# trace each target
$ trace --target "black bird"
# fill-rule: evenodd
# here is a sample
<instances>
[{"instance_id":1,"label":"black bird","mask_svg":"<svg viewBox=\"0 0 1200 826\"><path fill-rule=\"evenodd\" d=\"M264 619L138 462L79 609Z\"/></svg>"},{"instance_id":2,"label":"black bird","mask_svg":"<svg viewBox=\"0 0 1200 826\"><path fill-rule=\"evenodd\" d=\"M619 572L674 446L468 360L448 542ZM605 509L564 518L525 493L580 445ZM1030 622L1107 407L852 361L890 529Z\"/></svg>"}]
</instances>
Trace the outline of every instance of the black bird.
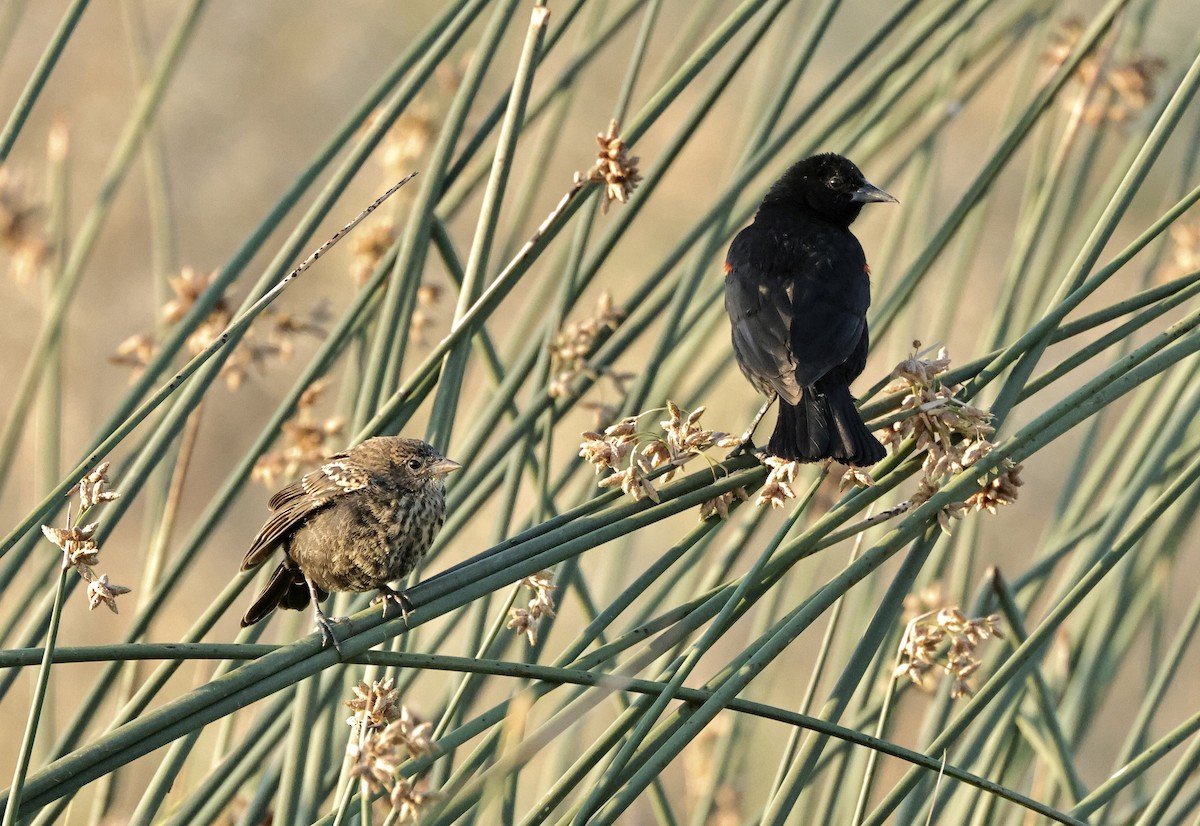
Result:
<instances>
[{"instance_id":1,"label":"black bird","mask_svg":"<svg viewBox=\"0 0 1200 826\"><path fill-rule=\"evenodd\" d=\"M869 466L884 458L885 450L866 427L856 408L848 386L864 369L868 346L866 312L870 303L869 269L861 245L848 228L866 203L898 200L867 182L858 168L845 157L829 153L809 157L792 166L768 191L752 223L734 238L726 258L725 305L731 320L733 345L738 365L757 390L780 401L778 421L767 448L769 453L787 460L810 462L831 458L848 465Z\"/></svg>"},{"instance_id":2,"label":"black bird","mask_svg":"<svg viewBox=\"0 0 1200 826\"><path fill-rule=\"evenodd\" d=\"M285 556L240 622L244 628L263 619L276 608L302 610L311 603L324 641L337 644L330 621L319 606L330 592L378 590L384 599L397 602L406 613L412 607L403 593L394 591L387 583L411 573L423 557L443 524L445 511L444 476L460 466L421 440L396 437L376 437L365 441L346 452L330 456L322 466L276 493L267 503L273 515L254 539L240 569L246 571L263 563L278 546Z\"/></svg>"}]
</instances>

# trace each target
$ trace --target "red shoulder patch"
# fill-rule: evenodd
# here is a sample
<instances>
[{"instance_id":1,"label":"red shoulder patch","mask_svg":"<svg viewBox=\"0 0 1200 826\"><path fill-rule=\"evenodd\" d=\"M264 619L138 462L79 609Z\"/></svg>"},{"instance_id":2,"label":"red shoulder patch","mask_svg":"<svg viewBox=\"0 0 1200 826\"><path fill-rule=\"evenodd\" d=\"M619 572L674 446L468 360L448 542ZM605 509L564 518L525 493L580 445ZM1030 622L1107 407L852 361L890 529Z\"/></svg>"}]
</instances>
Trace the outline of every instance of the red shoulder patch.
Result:
<instances>
[{"instance_id":1,"label":"red shoulder patch","mask_svg":"<svg viewBox=\"0 0 1200 826\"><path fill-rule=\"evenodd\" d=\"M724 273L728 276L732 271L732 265L730 262L726 261L723 266Z\"/></svg>"},{"instance_id":2,"label":"red shoulder patch","mask_svg":"<svg viewBox=\"0 0 1200 826\"><path fill-rule=\"evenodd\" d=\"M864 273L868 275L868 277L871 273L871 270L868 263L864 262L864 266L863 269Z\"/></svg>"}]
</instances>

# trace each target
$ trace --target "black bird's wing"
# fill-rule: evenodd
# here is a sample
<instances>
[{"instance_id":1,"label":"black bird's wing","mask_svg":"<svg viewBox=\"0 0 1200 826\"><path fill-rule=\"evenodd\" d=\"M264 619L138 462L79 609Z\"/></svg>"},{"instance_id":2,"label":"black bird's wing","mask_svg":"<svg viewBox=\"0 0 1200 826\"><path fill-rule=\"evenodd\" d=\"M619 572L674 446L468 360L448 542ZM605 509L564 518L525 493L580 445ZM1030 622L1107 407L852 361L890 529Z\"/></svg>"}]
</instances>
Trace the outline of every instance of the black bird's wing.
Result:
<instances>
[{"instance_id":1,"label":"black bird's wing","mask_svg":"<svg viewBox=\"0 0 1200 826\"><path fill-rule=\"evenodd\" d=\"M733 346L739 366L758 390L767 394L774 392L791 404L797 403L801 396L801 387L795 380L795 362L791 353L790 339L793 316L792 300L786 279L779 278L763 255L771 240L757 222L739 232L731 245L725 267L725 306L731 321Z\"/></svg>"},{"instance_id":2,"label":"black bird's wing","mask_svg":"<svg viewBox=\"0 0 1200 826\"><path fill-rule=\"evenodd\" d=\"M866 334L866 311L870 302L870 288L864 252L850 231L826 226L817 226L790 216L778 218L760 213L753 224L742 231L731 245L726 264L725 301L733 329L733 343L739 366L761 392L775 391L788 404L799 404L803 388L815 384L820 378L855 355Z\"/></svg>"},{"instance_id":3,"label":"black bird's wing","mask_svg":"<svg viewBox=\"0 0 1200 826\"><path fill-rule=\"evenodd\" d=\"M808 234L802 255L798 256L791 295L793 311L790 339L791 352L795 361L795 381L802 386L811 386L832 370L850 360L863 343L867 332L866 313L870 303L870 285L865 256L859 243L849 231L831 230ZM861 364L848 369L845 380L848 384L863 368Z\"/></svg>"},{"instance_id":4,"label":"black bird's wing","mask_svg":"<svg viewBox=\"0 0 1200 826\"><path fill-rule=\"evenodd\" d=\"M315 512L325 507L337 497L366 487L370 480L369 473L346 453L333 455L320 467L279 491L269 501L268 506L274 513L255 538L242 563L241 570L248 570L262 563L281 541Z\"/></svg>"}]
</instances>

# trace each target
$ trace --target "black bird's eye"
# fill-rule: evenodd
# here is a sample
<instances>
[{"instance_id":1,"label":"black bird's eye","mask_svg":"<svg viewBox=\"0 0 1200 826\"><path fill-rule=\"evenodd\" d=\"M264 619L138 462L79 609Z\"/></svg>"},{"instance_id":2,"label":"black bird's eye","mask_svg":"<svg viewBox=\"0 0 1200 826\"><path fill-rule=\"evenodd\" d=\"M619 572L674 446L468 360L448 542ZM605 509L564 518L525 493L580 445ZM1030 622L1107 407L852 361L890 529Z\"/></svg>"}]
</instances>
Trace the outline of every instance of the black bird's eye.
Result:
<instances>
[{"instance_id":1,"label":"black bird's eye","mask_svg":"<svg viewBox=\"0 0 1200 826\"><path fill-rule=\"evenodd\" d=\"M420 469L423 464L421 460L417 458L409 460L407 464L410 469L415 471Z\"/></svg>"},{"instance_id":2,"label":"black bird's eye","mask_svg":"<svg viewBox=\"0 0 1200 826\"><path fill-rule=\"evenodd\" d=\"M831 188L838 188L842 182L839 176L836 175L829 178L826 183Z\"/></svg>"}]
</instances>

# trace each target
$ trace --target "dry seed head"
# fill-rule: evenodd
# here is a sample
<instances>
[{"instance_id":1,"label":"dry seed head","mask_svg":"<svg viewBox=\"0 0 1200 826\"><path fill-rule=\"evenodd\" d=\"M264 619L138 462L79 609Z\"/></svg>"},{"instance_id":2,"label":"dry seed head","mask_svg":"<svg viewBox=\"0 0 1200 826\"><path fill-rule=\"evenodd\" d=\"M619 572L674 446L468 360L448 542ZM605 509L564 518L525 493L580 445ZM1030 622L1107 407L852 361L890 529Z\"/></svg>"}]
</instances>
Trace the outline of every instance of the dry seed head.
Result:
<instances>
[{"instance_id":1,"label":"dry seed head","mask_svg":"<svg viewBox=\"0 0 1200 826\"><path fill-rule=\"evenodd\" d=\"M738 440L724 432L707 430L699 423L704 411L702 406L689 412L668 400L666 404L668 418L660 423L665 430L662 438L648 437L638 431L639 416L630 416L600 432L584 431L579 455L600 470L609 469L614 472L597 482L600 488L617 487L636 500L645 496L658 503L659 495L649 476L656 473L656 480L669 481L678 468L714 447L736 446ZM716 511L725 516L734 500L733 493L717 497L701 506L701 520Z\"/></svg>"},{"instance_id":2,"label":"dry seed head","mask_svg":"<svg viewBox=\"0 0 1200 826\"><path fill-rule=\"evenodd\" d=\"M788 500L795 498L795 494L792 486L801 466L799 462L784 460L778 457L768 456L763 461L770 469L763 486L760 490L754 505L761 507L768 504L773 508L783 508Z\"/></svg>"},{"instance_id":3,"label":"dry seed head","mask_svg":"<svg viewBox=\"0 0 1200 826\"><path fill-rule=\"evenodd\" d=\"M98 521L79 527L60 528L43 525L42 530L45 537L58 546L64 553L64 568L95 565L98 561L98 548L93 536L98 527Z\"/></svg>"},{"instance_id":4,"label":"dry seed head","mask_svg":"<svg viewBox=\"0 0 1200 826\"><path fill-rule=\"evenodd\" d=\"M382 141L380 162L389 180L398 180L410 171L416 162L424 156L437 134L438 126L435 108L428 100L418 98L399 116Z\"/></svg>"},{"instance_id":5,"label":"dry seed head","mask_svg":"<svg viewBox=\"0 0 1200 826\"><path fill-rule=\"evenodd\" d=\"M958 399L963 386L942 384L937 377L949 369L950 359L943 347L932 360L924 358L919 341L913 341L913 354L894 369L888 391L905 393L900 406L910 414L884 431L881 440L896 451L904 439L913 438L916 452L926 452L922 466L923 475L909 502L915 505L927 501L952 476L973 465L993 450L994 444L987 439L993 432L990 413ZM1015 501L1020 481L1016 474L1008 475L1009 462L994 479L981 482L982 491L969 497L966 502L953 503L936 514L941 530L949 533L954 519L961 518L966 511L987 509L994 513L997 506Z\"/></svg>"},{"instance_id":6,"label":"dry seed head","mask_svg":"<svg viewBox=\"0 0 1200 826\"><path fill-rule=\"evenodd\" d=\"M631 451L633 446L630 442L614 442L605 438L600 434L588 431L583 434L584 440L581 444L579 455L589 463L594 465L597 473L606 468L615 470L624 460Z\"/></svg>"},{"instance_id":7,"label":"dry seed head","mask_svg":"<svg viewBox=\"0 0 1200 826\"><path fill-rule=\"evenodd\" d=\"M546 617L555 617L555 607L553 592L558 588L554 581L554 575L551 571L543 570L521 580L520 584L534 591L535 595L526 608L512 608L509 612L508 628L524 634L528 637L530 645L535 645L541 620Z\"/></svg>"},{"instance_id":8,"label":"dry seed head","mask_svg":"<svg viewBox=\"0 0 1200 826\"><path fill-rule=\"evenodd\" d=\"M298 409L297 416L281 425L283 439L277 449L260 456L251 472L251 478L262 483L269 488L274 488L279 480L294 478L301 470L316 467L332 452L331 447L333 440L340 435L344 426L344 419L340 417L330 417L321 422L315 419L312 410L318 403L325 386L324 381L318 381L309 386L302 394L297 405Z\"/></svg>"},{"instance_id":9,"label":"dry seed head","mask_svg":"<svg viewBox=\"0 0 1200 826\"><path fill-rule=\"evenodd\" d=\"M10 274L19 283L26 283L34 277L49 257L50 250L44 239L37 220L42 206L33 202L27 193L28 187L24 176L7 166L0 166L0 248L10 255Z\"/></svg>"},{"instance_id":10,"label":"dry seed head","mask_svg":"<svg viewBox=\"0 0 1200 826\"><path fill-rule=\"evenodd\" d=\"M615 330L625 315L624 310L614 307L611 295L605 291L599 298L595 312L591 317L564 325L549 346L552 378L548 390L550 397L564 397L570 395L570 385L578 375L586 373L593 376L598 374L588 363L588 359L595 353L601 335L608 331ZM599 374L615 375L611 368L603 368Z\"/></svg>"},{"instance_id":11,"label":"dry seed head","mask_svg":"<svg viewBox=\"0 0 1200 826\"><path fill-rule=\"evenodd\" d=\"M131 368L129 384L133 384L143 372L157 351L157 345L153 336L146 333L138 333L128 337L118 345L114 354L107 357L110 363Z\"/></svg>"},{"instance_id":12,"label":"dry seed head","mask_svg":"<svg viewBox=\"0 0 1200 826\"><path fill-rule=\"evenodd\" d=\"M418 822L423 808L435 797L431 793L418 790L411 782L404 778L396 778L389 795L389 800L396 814L397 822Z\"/></svg>"},{"instance_id":13,"label":"dry seed head","mask_svg":"<svg viewBox=\"0 0 1200 826\"><path fill-rule=\"evenodd\" d=\"M396 782L400 765L409 758L432 753L432 743L429 736L432 731L431 723L418 723L405 707L401 706L398 715L383 728L366 726L357 728L347 747L347 753L353 760L350 775L359 779L361 784L372 791L391 790Z\"/></svg>"},{"instance_id":14,"label":"dry seed head","mask_svg":"<svg viewBox=\"0 0 1200 826\"><path fill-rule=\"evenodd\" d=\"M527 608L514 607L509 610L509 618L506 624L507 628L515 631L519 634L525 634L531 646L536 645L540 618L533 616Z\"/></svg>"},{"instance_id":15,"label":"dry seed head","mask_svg":"<svg viewBox=\"0 0 1200 826\"><path fill-rule=\"evenodd\" d=\"M1095 87L1084 109L1084 120L1095 127L1106 121L1125 122L1135 117L1146 108L1155 96L1154 81L1166 65L1160 58L1138 54L1124 61L1104 63L1094 55L1083 57L1076 70L1075 79L1083 88L1082 95ZM1084 24L1077 18L1071 18L1062 22L1043 60L1051 69L1056 69L1066 61L1084 31ZM1064 97L1067 106L1078 105Z\"/></svg>"},{"instance_id":16,"label":"dry seed head","mask_svg":"<svg viewBox=\"0 0 1200 826\"><path fill-rule=\"evenodd\" d=\"M206 275L200 273L188 265L182 269L178 275L168 277L168 282L175 296L164 304L161 313L164 323L174 324L183 318L200 297L217 280L218 272L214 271ZM227 302L222 296L213 307L212 314L222 314L228 318L229 310Z\"/></svg>"},{"instance_id":17,"label":"dry seed head","mask_svg":"<svg viewBox=\"0 0 1200 826\"><path fill-rule=\"evenodd\" d=\"M1021 465L1005 460L1005 467L998 475L981 483L983 489L968 498L963 504L979 511L986 510L995 515L999 506L1013 503L1017 500L1019 493L1018 488L1024 484L1020 477Z\"/></svg>"},{"instance_id":18,"label":"dry seed head","mask_svg":"<svg viewBox=\"0 0 1200 826\"><path fill-rule=\"evenodd\" d=\"M353 761L349 773L351 778L357 778L366 790L377 792L389 788L399 767L405 756L383 743L378 730L366 730L361 738L351 740L347 751Z\"/></svg>"},{"instance_id":19,"label":"dry seed head","mask_svg":"<svg viewBox=\"0 0 1200 826\"><path fill-rule=\"evenodd\" d=\"M301 333L321 337L330 316L326 303L320 302L303 317L269 308L260 315L261 323L247 330L233 351L227 355L221 369L221 374L230 390L238 390L249 374L250 368L265 369L268 359L275 358L282 362L288 361L294 352L296 339ZM203 293L216 281L217 272L202 276L190 267L184 267L179 275L168 278L175 296L162 307L163 321L173 325L185 316ZM232 310L223 295L186 339L187 350L194 356L206 350L222 336L232 320ZM118 349L111 361L136 367L148 360L153 348L153 337L144 335L129 338Z\"/></svg>"},{"instance_id":20,"label":"dry seed head","mask_svg":"<svg viewBox=\"0 0 1200 826\"><path fill-rule=\"evenodd\" d=\"M296 338L301 335L308 335L318 339L325 337L327 324L331 318L328 302L322 299L309 310L306 315L301 316L269 308L262 315L270 322L267 328L267 354L273 349L281 362L289 362L294 353Z\"/></svg>"},{"instance_id":21,"label":"dry seed head","mask_svg":"<svg viewBox=\"0 0 1200 826\"><path fill-rule=\"evenodd\" d=\"M352 260L350 270L351 277L357 286L361 287L367 282L382 258L391 247L396 238L394 226L391 220L386 218L365 228L360 228L351 238L351 248Z\"/></svg>"},{"instance_id":22,"label":"dry seed head","mask_svg":"<svg viewBox=\"0 0 1200 826\"><path fill-rule=\"evenodd\" d=\"M750 497L745 487L739 487L719 495L702 503L699 517L701 522L715 514L719 519L727 519L730 511L736 501L747 501Z\"/></svg>"},{"instance_id":23,"label":"dry seed head","mask_svg":"<svg viewBox=\"0 0 1200 826\"><path fill-rule=\"evenodd\" d=\"M345 703L355 714L346 720L357 735L364 724L369 728L383 728L401 716L401 708L398 703L399 693L394 687L394 681L391 677L369 683L361 680L353 689L354 697Z\"/></svg>"},{"instance_id":24,"label":"dry seed head","mask_svg":"<svg viewBox=\"0 0 1200 826\"><path fill-rule=\"evenodd\" d=\"M843 475L838 485L839 493L843 492L853 486L861 488L873 487L876 483L870 473L860 468L850 467Z\"/></svg>"},{"instance_id":25,"label":"dry seed head","mask_svg":"<svg viewBox=\"0 0 1200 826\"><path fill-rule=\"evenodd\" d=\"M382 741L397 750L402 749L411 757L416 757L432 754L433 748L431 737L433 727L431 722L418 722L406 707L402 706L398 717L388 724L381 734Z\"/></svg>"},{"instance_id":26,"label":"dry seed head","mask_svg":"<svg viewBox=\"0 0 1200 826\"><path fill-rule=\"evenodd\" d=\"M622 491L636 501L645 496L656 502L660 501L659 495L655 487L646 476L641 467L636 463L623 470L617 471L611 475L600 480L597 485L602 488L620 487Z\"/></svg>"},{"instance_id":27,"label":"dry seed head","mask_svg":"<svg viewBox=\"0 0 1200 826\"><path fill-rule=\"evenodd\" d=\"M605 184L605 198L602 202L602 210L607 211L608 206L614 201L625 203L641 178L637 165L639 159L629 155L624 142L619 136L619 123L615 120L611 120L607 132L596 135L596 139L600 149L597 158L597 163L587 175L586 181Z\"/></svg>"},{"instance_id":28,"label":"dry seed head","mask_svg":"<svg viewBox=\"0 0 1200 826\"><path fill-rule=\"evenodd\" d=\"M952 679L950 694L952 699L970 696L971 691L967 680L978 671L981 663L976 654L979 644L994 636L1000 636L999 625L1000 618L995 614L973 619L966 617L957 606L947 606L920 614L908 621L900 644L899 663L895 671L896 676L904 676L923 688L931 688L928 677L935 670L939 670ZM912 599L912 604L924 603L932 594L923 593L920 597ZM906 598L906 609L911 601Z\"/></svg>"},{"instance_id":29,"label":"dry seed head","mask_svg":"<svg viewBox=\"0 0 1200 826\"><path fill-rule=\"evenodd\" d=\"M68 496L78 492L80 501L80 512L82 513L99 504L120 498L120 493L104 490L109 482L107 472L110 466L109 461L104 461L86 475L74 486L67 491Z\"/></svg>"},{"instance_id":30,"label":"dry seed head","mask_svg":"<svg viewBox=\"0 0 1200 826\"><path fill-rule=\"evenodd\" d=\"M1061 21L1051 36L1051 44L1043 55L1043 62L1052 67L1056 68L1064 64L1084 31L1083 22L1077 17L1070 17Z\"/></svg>"},{"instance_id":31,"label":"dry seed head","mask_svg":"<svg viewBox=\"0 0 1200 826\"><path fill-rule=\"evenodd\" d=\"M1200 219L1189 222L1176 221L1169 229L1171 244L1170 260L1158 274L1158 281L1165 282L1200 271Z\"/></svg>"},{"instance_id":32,"label":"dry seed head","mask_svg":"<svg viewBox=\"0 0 1200 826\"><path fill-rule=\"evenodd\" d=\"M99 547L94 537L99 525L98 521L78 526L77 519L89 513L100 504L119 498L119 494L105 489L109 481L107 472L110 465L106 460L83 476L78 483L67 491L67 497L79 493L80 505L78 517L73 518L69 504L65 528L60 528L46 525L42 526L43 535L63 551L62 571L74 567L78 575L89 584L85 593L92 611L101 604L106 605L117 614L116 597L130 592L130 589L111 582L107 575L97 575L92 566L98 563Z\"/></svg>"},{"instance_id":33,"label":"dry seed head","mask_svg":"<svg viewBox=\"0 0 1200 826\"><path fill-rule=\"evenodd\" d=\"M87 589L87 595L89 603L89 609L93 610L101 604L106 604L114 614L118 612L116 601L116 597L125 594L130 593L131 589L110 582L107 573L90 582Z\"/></svg>"},{"instance_id":34,"label":"dry seed head","mask_svg":"<svg viewBox=\"0 0 1200 826\"><path fill-rule=\"evenodd\" d=\"M554 572L547 570L542 570L521 580L520 584L534 591L537 599L547 610L549 616L554 616L553 610L554 608L553 593L558 587L555 583Z\"/></svg>"}]
</instances>

